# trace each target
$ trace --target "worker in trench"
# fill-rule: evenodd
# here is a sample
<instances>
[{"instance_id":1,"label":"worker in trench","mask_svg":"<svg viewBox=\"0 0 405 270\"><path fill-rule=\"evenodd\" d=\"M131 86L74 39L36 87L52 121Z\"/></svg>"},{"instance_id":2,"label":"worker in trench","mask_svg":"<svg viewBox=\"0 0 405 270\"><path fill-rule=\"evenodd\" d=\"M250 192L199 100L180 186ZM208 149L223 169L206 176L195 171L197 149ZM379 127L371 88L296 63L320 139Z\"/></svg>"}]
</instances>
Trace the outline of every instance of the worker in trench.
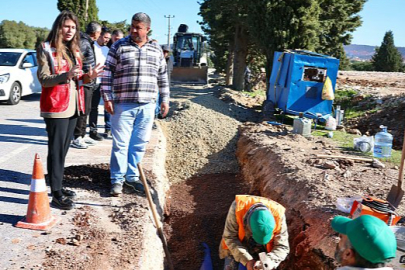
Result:
<instances>
[{"instance_id":1,"label":"worker in trench","mask_svg":"<svg viewBox=\"0 0 405 270\"><path fill-rule=\"evenodd\" d=\"M362 270L369 269L394 270L390 267L386 267L387 262L395 258L397 246L396 239L394 234L386 223L376 217L369 215L363 215L352 220L346 217L340 216L334 217L331 224L333 229L339 233L339 240L334 257L341 266L338 270Z\"/></svg>"},{"instance_id":2,"label":"worker in trench","mask_svg":"<svg viewBox=\"0 0 405 270\"><path fill-rule=\"evenodd\" d=\"M229 210L226 220L222 239L219 249L219 255L221 259L225 259L225 263L224 270L230 270L245 269L249 270L258 269L275 269L287 256L289 252L288 234L284 207L278 203L269 199L262 197L247 195L237 195ZM262 268L265 264L266 268Z\"/></svg>"}]
</instances>

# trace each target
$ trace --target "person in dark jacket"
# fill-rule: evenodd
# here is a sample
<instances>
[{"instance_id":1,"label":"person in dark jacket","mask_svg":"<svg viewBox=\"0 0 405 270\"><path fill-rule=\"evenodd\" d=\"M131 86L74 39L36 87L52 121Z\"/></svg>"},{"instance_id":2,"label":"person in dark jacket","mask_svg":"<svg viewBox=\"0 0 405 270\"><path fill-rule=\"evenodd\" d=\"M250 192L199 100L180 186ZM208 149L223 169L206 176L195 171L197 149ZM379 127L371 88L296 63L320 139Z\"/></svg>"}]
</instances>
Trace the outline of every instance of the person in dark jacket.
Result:
<instances>
[{"instance_id":1,"label":"person in dark jacket","mask_svg":"<svg viewBox=\"0 0 405 270\"><path fill-rule=\"evenodd\" d=\"M86 128L88 116L90 112L91 108L91 104L93 92L96 87L95 81L91 81L90 83L84 85L85 101L85 114L78 117L76 126L74 132L74 139L71 146L80 149L87 149L89 145L94 145L95 141L89 137L85 137L86 133ZM96 64L94 49L94 43L99 37L101 33L101 25L98 23L93 21L87 25L85 33L81 32L80 35L80 50L83 56L83 71L88 72L90 68L94 68Z\"/></svg>"}]
</instances>

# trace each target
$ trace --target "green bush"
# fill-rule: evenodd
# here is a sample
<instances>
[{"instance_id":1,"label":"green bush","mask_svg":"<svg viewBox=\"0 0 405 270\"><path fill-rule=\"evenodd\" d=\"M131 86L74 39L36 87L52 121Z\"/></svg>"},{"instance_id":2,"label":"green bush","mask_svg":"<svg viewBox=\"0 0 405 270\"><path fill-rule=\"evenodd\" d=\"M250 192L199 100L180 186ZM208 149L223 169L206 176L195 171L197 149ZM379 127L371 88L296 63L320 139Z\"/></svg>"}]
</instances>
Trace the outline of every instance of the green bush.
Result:
<instances>
[{"instance_id":1,"label":"green bush","mask_svg":"<svg viewBox=\"0 0 405 270\"><path fill-rule=\"evenodd\" d=\"M352 70L359 71L374 71L374 68L372 63L370 62L357 61L353 61L350 63L350 67Z\"/></svg>"}]
</instances>

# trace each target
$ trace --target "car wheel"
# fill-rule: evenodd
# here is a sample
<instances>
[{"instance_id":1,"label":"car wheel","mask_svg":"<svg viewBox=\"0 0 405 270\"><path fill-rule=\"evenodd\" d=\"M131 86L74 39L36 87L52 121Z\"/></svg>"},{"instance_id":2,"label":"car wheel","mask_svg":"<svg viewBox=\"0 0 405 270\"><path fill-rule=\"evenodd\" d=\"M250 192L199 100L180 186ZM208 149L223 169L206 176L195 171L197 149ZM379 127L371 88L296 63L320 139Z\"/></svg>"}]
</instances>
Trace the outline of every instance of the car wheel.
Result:
<instances>
[{"instance_id":1,"label":"car wheel","mask_svg":"<svg viewBox=\"0 0 405 270\"><path fill-rule=\"evenodd\" d=\"M21 85L17 82L14 82L11 87L10 91L10 95L7 103L11 105L15 105L19 103L20 99L21 99L22 91Z\"/></svg>"}]
</instances>

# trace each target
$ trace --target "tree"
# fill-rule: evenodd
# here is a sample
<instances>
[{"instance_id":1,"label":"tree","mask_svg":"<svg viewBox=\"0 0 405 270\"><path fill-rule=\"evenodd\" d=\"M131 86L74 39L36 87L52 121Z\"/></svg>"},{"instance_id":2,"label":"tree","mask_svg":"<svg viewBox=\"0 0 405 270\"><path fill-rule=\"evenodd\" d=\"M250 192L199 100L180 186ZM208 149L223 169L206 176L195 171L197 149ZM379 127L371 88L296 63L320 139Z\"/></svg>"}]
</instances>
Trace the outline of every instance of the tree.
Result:
<instances>
[{"instance_id":1,"label":"tree","mask_svg":"<svg viewBox=\"0 0 405 270\"><path fill-rule=\"evenodd\" d=\"M320 0L320 8L321 12L319 16L319 20L321 26L319 34L319 44L316 48L317 52L332 56L340 59L340 67L343 69L349 67L349 62L346 57L343 45L347 45L350 44L352 37L351 33L362 24L361 18L358 14L362 9L366 1L367 0L358 0L354 1L342 0Z\"/></svg>"},{"instance_id":2,"label":"tree","mask_svg":"<svg viewBox=\"0 0 405 270\"><path fill-rule=\"evenodd\" d=\"M266 76L268 81L271 73L274 52L289 49L303 49L328 54L340 58L344 65L346 60L342 44L349 44L351 37L350 32L354 31L362 22L357 14L362 8L366 0L304 0L300 1L292 0L279 1L275 0L265 0L247 1L237 0L233 1L221 0L205 0L201 5L202 24L207 26L211 44L220 43L225 45L224 43L230 44L230 35L234 35L234 58L233 62L235 67L234 85L237 90L241 79L240 71L244 69L245 63L252 53L259 49L266 58ZM225 21L224 27L218 24L219 19ZM226 14L223 18L218 18L218 14ZM221 55L228 55L224 51ZM202 11L207 5L209 8ZM216 55L215 46L212 46ZM225 13L226 9L231 12ZM222 49L227 48L222 45ZM222 60L227 59L222 56Z\"/></svg>"},{"instance_id":3,"label":"tree","mask_svg":"<svg viewBox=\"0 0 405 270\"><path fill-rule=\"evenodd\" d=\"M213 53L211 55L211 59L218 72L226 72L226 85L231 85L233 78L233 66L234 44L234 26L231 19L232 13L231 6L232 2L229 0L205 0L201 5L199 15L203 18L203 22L199 22L205 34L210 37L208 41Z\"/></svg>"},{"instance_id":4,"label":"tree","mask_svg":"<svg viewBox=\"0 0 405 270\"><path fill-rule=\"evenodd\" d=\"M36 35L35 49L36 48L37 48L41 42L45 41L49 33L49 29L45 28L34 27L33 29Z\"/></svg>"},{"instance_id":5,"label":"tree","mask_svg":"<svg viewBox=\"0 0 405 270\"><path fill-rule=\"evenodd\" d=\"M3 20L0 25L0 47L5 48L26 48L31 49L35 48L35 44L37 39L36 34L33 28L21 22L18 23L14 21Z\"/></svg>"},{"instance_id":6,"label":"tree","mask_svg":"<svg viewBox=\"0 0 405 270\"><path fill-rule=\"evenodd\" d=\"M266 76L268 81L270 77L274 54L275 51L283 51L286 49L301 49L314 50L319 42L317 36L320 25L318 19L320 12L319 6L316 0L295 1L293 0L282 1L272 0L262 0L260 1L251 1L248 7L247 25L251 34L250 35L266 57L267 61L266 66Z\"/></svg>"},{"instance_id":7,"label":"tree","mask_svg":"<svg viewBox=\"0 0 405 270\"><path fill-rule=\"evenodd\" d=\"M103 26L108 28L111 32L115 30L120 30L124 33L124 37L128 32L128 28L130 27L130 24L127 24L125 20L118 22L112 23L106 20L101 20L100 23Z\"/></svg>"},{"instance_id":8,"label":"tree","mask_svg":"<svg viewBox=\"0 0 405 270\"><path fill-rule=\"evenodd\" d=\"M57 7L59 11L67 10L72 12L76 14L79 20L80 28L80 29L84 31L88 23L92 21L98 21L98 9L96 5L96 0L58 0ZM88 1L87 14L86 11L86 1Z\"/></svg>"},{"instance_id":9,"label":"tree","mask_svg":"<svg viewBox=\"0 0 405 270\"><path fill-rule=\"evenodd\" d=\"M347 70L364 71L374 71L374 69L373 64L369 61L364 61L366 62L360 61L351 61L350 65L350 69Z\"/></svg>"},{"instance_id":10,"label":"tree","mask_svg":"<svg viewBox=\"0 0 405 270\"><path fill-rule=\"evenodd\" d=\"M296 1L291 0L287 1L266 0L256 1L244 1L206 0L202 5L201 10L208 1L211 6L218 6L218 8L209 10L208 15L201 14L205 23L209 25L211 33L208 32L212 44L216 41L217 37L218 31L226 31L221 35L227 37L228 45L233 43L234 53L233 61L234 67L234 76L233 85L235 89L239 90L243 89L243 74L245 70L248 59L255 58L248 56L260 50L267 60L266 69L269 78L270 75L272 62L274 51L290 48L299 48L314 49L317 42L315 29L318 22L317 20L319 11L316 0ZM223 17L227 24L221 23L218 27L218 13L224 13L227 9L229 12ZM250 68L261 61L255 61L251 64ZM233 36L233 39L228 37Z\"/></svg>"},{"instance_id":11,"label":"tree","mask_svg":"<svg viewBox=\"0 0 405 270\"><path fill-rule=\"evenodd\" d=\"M400 53L394 44L394 37L392 31L386 32L381 46L376 48L376 51L372 58L372 63L376 71L395 72L401 71L403 67L402 58Z\"/></svg>"}]
</instances>

